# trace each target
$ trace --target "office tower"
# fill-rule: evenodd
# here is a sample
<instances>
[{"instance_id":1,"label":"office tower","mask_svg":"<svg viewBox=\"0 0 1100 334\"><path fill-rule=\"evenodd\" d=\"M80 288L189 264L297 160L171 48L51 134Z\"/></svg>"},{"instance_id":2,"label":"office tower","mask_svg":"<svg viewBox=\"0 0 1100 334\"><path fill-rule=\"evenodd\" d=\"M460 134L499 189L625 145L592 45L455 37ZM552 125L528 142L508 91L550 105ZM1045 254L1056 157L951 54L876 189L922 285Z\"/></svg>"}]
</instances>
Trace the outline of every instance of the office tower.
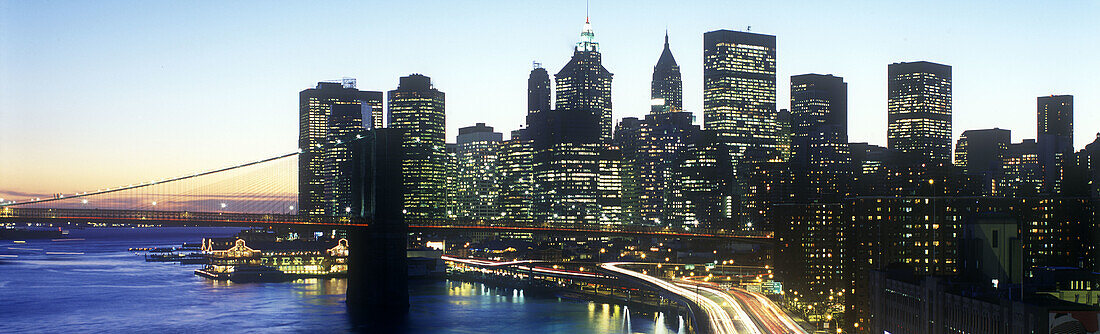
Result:
<instances>
[{"instance_id":1,"label":"office tower","mask_svg":"<svg viewBox=\"0 0 1100 334\"><path fill-rule=\"evenodd\" d=\"M624 117L617 123L614 135L614 143L620 148L621 156L621 176L622 190L621 194L622 220L623 224L635 224L640 222L639 201L641 196L646 196L638 184L639 165L643 143L642 138L649 134L643 133L642 121L635 117Z\"/></svg>"},{"instance_id":2,"label":"office tower","mask_svg":"<svg viewBox=\"0 0 1100 334\"><path fill-rule=\"evenodd\" d=\"M512 131L509 141L505 141L500 145L499 160L497 167L497 174L499 178L499 196L497 202L501 211L501 220L507 223L530 223L533 219L531 210L534 198L533 149L531 140L526 137L526 128Z\"/></svg>"},{"instance_id":3,"label":"office tower","mask_svg":"<svg viewBox=\"0 0 1100 334\"><path fill-rule=\"evenodd\" d=\"M558 226L596 224L599 217L598 190L599 173L600 135L599 119L596 114L583 110L555 110L527 115L528 133L532 135L534 190L533 212L535 221Z\"/></svg>"},{"instance_id":4,"label":"office tower","mask_svg":"<svg viewBox=\"0 0 1100 334\"><path fill-rule=\"evenodd\" d=\"M594 114L598 120L600 131L600 141L609 142L612 138L612 111L611 90L612 74L602 64L602 58L590 24L586 18L579 42L575 46L572 58L555 76L556 103L555 108L560 110L584 111Z\"/></svg>"},{"instance_id":5,"label":"office tower","mask_svg":"<svg viewBox=\"0 0 1100 334\"><path fill-rule=\"evenodd\" d=\"M889 177L889 170L888 166L895 157L893 151L881 146L864 143L849 143L854 178L852 190L852 194L858 196L869 196L873 195L882 196L893 194L887 181Z\"/></svg>"},{"instance_id":6,"label":"office tower","mask_svg":"<svg viewBox=\"0 0 1100 334\"><path fill-rule=\"evenodd\" d=\"M998 193L1004 196L1034 196L1039 194L1042 189L1044 175L1039 157L1039 148L1035 139L1026 139L1019 143L1009 144L1002 158L1001 178L998 182Z\"/></svg>"},{"instance_id":7,"label":"office tower","mask_svg":"<svg viewBox=\"0 0 1100 334\"><path fill-rule=\"evenodd\" d=\"M653 71L651 85L651 113L656 114L683 111L682 98L682 84L680 70L670 50L668 35L666 30L664 48Z\"/></svg>"},{"instance_id":8,"label":"office tower","mask_svg":"<svg viewBox=\"0 0 1100 334\"><path fill-rule=\"evenodd\" d=\"M888 147L913 158L926 162L949 163L951 158L952 118L952 71L950 66L923 61L918 62L896 63L888 65Z\"/></svg>"},{"instance_id":9,"label":"office tower","mask_svg":"<svg viewBox=\"0 0 1100 334\"><path fill-rule=\"evenodd\" d=\"M459 207L458 202L459 195L460 165L458 158L458 145L454 143L446 143L444 153L444 163L445 169L443 185L444 185L440 200L436 204L448 220L458 220L462 211Z\"/></svg>"},{"instance_id":10,"label":"office tower","mask_svg":"<svg viewBox=\"0 0 1100 334\"><path fill-rule=\"evenodd\" d=\"M400 78L398 89L389 91L389 127L404 130L406 135L403 147L406 155L403 172L405 199L404 203L406 219L414 220L437 219L442 218L445 212L440 208L444 187L446 167L445 136L445 94L433 87L429 77L417 74Z\"/></svg>"},{"instance_id":11,"label":"office tower","mask_svg":"<svg viewBox=\"0 0 1100 334\"><path fill-rule=\"evenodd\" d=\"M791 124L791 113L789 109L780 109L777 114L777 123L779 127L778 144L781 155L781 161L790 161L792 132Z\"/></svg>"},{"instance_id":12,"label":"office tower","mask_svg":"<svg viewBox=\"0 0 1100 334\"><path fill-rule=\"evenodd\" d=\"M1073 95L1052 95L1037 97L1037 134L1036 141L1039 147L1039 157L1043 172L1043 183L1042 188L1044 193L1055 194L1062 192L1062 180L1065 173L1068 156L1073 153Z\"/></svg>"},{"instance_id":13,"label":"office tower","mask_svg":"<svg viewBox=\"0 0 1100 334\"><path fill-rule=\"evenodd\" d=\"M734 147L734 152L739 159L751 155L755 161L766 161L779 155L778 135L779 131L775 106L776 84L776 45L775 36L726 30L719 30L704 33L704 80L703 85L704 129L716 131L720 138Z\"/></svg>"},{"instance_id":14,"label":"office tower","mask_svg":"<svg viewBox=\"0 0 1100 334\"><path fill-rule=\"evenodd\" d=\"M621 162L622 156L620 149L616 146L609 144L601 144L599 148L598 163L598 184L597 184L599 212L600 215L598 221L602 225L615 225L622 224L622 201L621 199L622 189Z\"/></svg>"},{"instance_id":15,"label":"office tower","mask_svg":"<svg viewBox=\"0 0 1100 334\"><path fill-rule=\"evenodd\" d=\"M382 93L374 91L362 91L355 88L354 80L346 80L342 82L319 82L315 88L307 89L300 92L299 127L299 148L301 152L299 159L298 212L304 216L318 217L326 215L325 209L324 190L325 176L323 172L324 166L324 145L327 139L329 117L333 105L350 104L362 106L364 115L371 115L371 125L381 121Z\"/></svg>"},{"instance_id":16,"label":"office tower","mask_svg":"<svg viewBox=\"0 0 1100 334\"><path fill-rule=\"evenodd\" d=\"M688 146L693 144L699 135L699 127L693 124L694 116L688 112L671 112L647 115L642 124L641 131L642 135L637 154L634 180L639 193L637 204L637 216L639 221L646 224L657 224L662 221L668 221L674 200L673 191L673 174L677 166L677 161L681 154Z\"/></svg>"},{"instance_id":17,"label":"office tower","mask_svg":"<svg viewBox=\"0 0 1100 334\"><path fill-rule=\"evenodd\" d=\"M457 176L458 180L457 187L458 195L456 199L459 219L478 221L487 221L499 219L500 214L497 200L499 193L499 176L497 172L498 155L502 137L501 132L494 132L493 128L482 123L472 126L460 128L457 138Z\"/></svg>"},{"instance_id":18,"label":"office tower","mask_svg":"<svg viewBox=\"0 0 1100 334\"><path fill-rule=\"evenodd\" d=\"M732 230L736 225L737 217L740 213L741 199L738 192L737 171L734 167L734 147L722 141L719 132L710 130L699 131L699 137L684 148L678 156L672 175L672 207L668 212L671 220L662 224L682 227Z\"/></svg>"},{"instance_id":19,"label":"office tower","mask_svg":"<svg viewBox=\"0 0 1100 334\"><path fill-rule=\"evenodd\" d=\"M847 195L852 175L847 128L847 85L842 78L830 75L807 74L791 76L791 108L790 113L791 135L791 168L796 169L794 186L796 199L832 201L841 199Z\"/></svg>"},{"instance_id":20,"label":"office tower","mask_svg":"<svg viewBox=\"0 0 1100 334\"><path fill-rule=\"evenodd\" d=\"M333 104L329 115L328 128L324 153L322 172L325 176L323 187L323 196L325 203L325 209L329 216L344 217L358 216L361 212L354 212L351 204L352 178L348 174L353 170L349 164L352 163L352 151L349 143L362 138L364 130L362 106L358 104Z\"/></svg>"},{"instance_id":21,"label":"office tower","mask_svg":"<svg viewBox=\"0 0 1100 334\"><path fill-rule=\"evenodd\" d=\"M549 75L546 69L541 66L541 64L536 62L529 76L528 83L528 113L532 114L551 110L551 85Z\"/></svg>"},{"instance_id":22,"label":"office tower","mask_svg":"<svg viewBox=\"0 0 1100 334\"><path fill-rule=\"evenodd\" d=\"M1003 161L1006 152L1011 142L1011 131L997 128L992 129L967 130L962 133L956 144L955 151L955 165L961 168L963 173L975 179L978 194L992 196L1003 195L1003 190L999 188L998 183L1003 175Z\"/></svg>"}]
</instances>

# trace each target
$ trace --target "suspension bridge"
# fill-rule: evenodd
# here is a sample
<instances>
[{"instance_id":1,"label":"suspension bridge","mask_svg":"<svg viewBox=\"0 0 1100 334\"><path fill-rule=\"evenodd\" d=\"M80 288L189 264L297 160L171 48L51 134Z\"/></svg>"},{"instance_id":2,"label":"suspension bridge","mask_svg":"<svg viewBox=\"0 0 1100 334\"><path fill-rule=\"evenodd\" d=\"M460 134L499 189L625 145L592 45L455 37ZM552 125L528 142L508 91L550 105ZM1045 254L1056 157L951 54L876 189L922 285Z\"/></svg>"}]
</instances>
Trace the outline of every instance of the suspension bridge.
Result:
<instances>
[{"instance_id":1,"label":"suspension bridge","mask_svg":"<svg viewBox=\"0 0 1100 334\"><path fill-rule=\"evenodd\" d=\"M369 226L371 218L342 216L310 217L298 214L298 169L302 152L298 151L210 170L170 177L79 192L60 192L40 197L0 200L0 223L96 223L174 225L231 225L248 226L321 225L339 227ZM771 234L696 229L684 230L663 227L619 225L579 226L553 226L539 223L494 221L490 222L441 220L410 222L409 227L412 231L485 232L519 232L539 234L715 238L767 242L771 240Z\"/></svg>"}]
</instances>

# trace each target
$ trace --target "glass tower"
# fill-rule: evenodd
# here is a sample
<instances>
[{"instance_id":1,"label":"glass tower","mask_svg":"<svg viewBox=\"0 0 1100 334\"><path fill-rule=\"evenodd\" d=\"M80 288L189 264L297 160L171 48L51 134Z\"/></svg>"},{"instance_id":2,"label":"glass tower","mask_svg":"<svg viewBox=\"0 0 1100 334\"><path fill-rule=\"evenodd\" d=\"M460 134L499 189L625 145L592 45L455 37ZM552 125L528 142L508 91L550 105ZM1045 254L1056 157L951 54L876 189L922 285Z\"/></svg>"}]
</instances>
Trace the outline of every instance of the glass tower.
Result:
<instances>
[{"instance_id":1,"label":"glass tower","mask_svg":"<svg viewBox=\"0 0 1100 334\"><path fill-rule=\"evenodd\" d=\"M952 71L950 66L923 61L918 62L896 63L888 65L888 147L902 153L927 162L947 162L951 161L952 143Z\"/></svg>"},{"instance_id":2,"label":"glass tower","mask_svg":"<svg viewBox=\"0 0 1100 334\"><path fill-rule=\"evenodd\" d=\"M355 88L354 81L346 80L343 82L319 82L315 88L307 89L300 92L299 137L299 148L301 152L299 159L298 212L303 215L314 217L326 216L326 208L324 194L324 186L326 177L324 173L325 153L324 145L328 139L330 115L334 105L349 104L359 106L362 113L359 118L369 115L370 123L377 126L381 124L383 100L381 91L362 91ZM361 130L368 127L361 125Z\"/></svg>"},{"instance_id":3,"label":"glass tower","mask_svg":"<svg viewBox=\"0 0 1100 334\"><path fill-rule=\"evenodd\" d=\"M497 173L500 182L498 203L501 211L501 219L506 222L527 223L532 222L532 214L531 210L533 198L533 164L532 160L534 151L525 129L512 131L510 139L501 143L497 168Z\"/></svg>"},{"instance_id":4,"label":"glass tower","mask_svg":"<svg viewBox=\"0 0 1100 334\"><path fill-rule=\"evenodd\" d=\"M496 220L499 216L499 210L497 200L499 193L499 176L497 172L498 154L502 138L502 133L493 131L493 128L482 123L472 126L460 128L457 138L457 200L458 217L465 220L482 221Z\"/></svg>"},{"instance_id":5,"label":"glass tower","mask_svg":"<svg viewBox=\"0 0 1100 334\"><path fill-rule=\"evenodd\" d=\"M839 200L849 193L847 187L851 174L851 163L848 145L847 122L847 85L842 78L830 75L807 74L791 76L791 107L790 112L791 158L792 168L799 172L793 174L795 178L795 193L798 198L807 200L814 199Z\"/></svg>"},{"instance_id":6,"label":"glass tower","mask_svg":"<svg viewBox=\"0 0 1100 334\"><path fill-rule=\"evenodd\" d=\"M1036 140L1039 147L1039 157L1043 172L1043 191L1047 193L1062 193L1062 182L1069 157L1073 152L1073 95L1052 95L1037 98L1037 136Z\"/></svg>"},{"instance_id":7,"label":"glass tower","mask_svg":"<svg viewBox=\"0 0 1100 334\"><path fill-rule=\"evenodd\" d=\"M727 30L718 30L704 33L704 80L703 85L704 129L717 131L719 139L732 145L738 158L751 155L760 160L768 160L779 156L778 134L779 130L775 106L776 78L776 43L775 36Z\"/></svg>"},{"instance_id":8,"label":"glass tower","mask_svg":"<svg viewBox=\"0 0 1100 334\"><path fill-rule=\"evenodd\" d=\"M403 178L405 195L404 206L405 217L409 220L422 220L439 219L444 217L444 210L441 206L446 174L445 115L445 94L433 87L429 77L417 73L401 78L397 89L389 91L389 127L405 130L405 138L402 146L405 151L405 158L403 162Z\"/></svg>"}]
</instances>

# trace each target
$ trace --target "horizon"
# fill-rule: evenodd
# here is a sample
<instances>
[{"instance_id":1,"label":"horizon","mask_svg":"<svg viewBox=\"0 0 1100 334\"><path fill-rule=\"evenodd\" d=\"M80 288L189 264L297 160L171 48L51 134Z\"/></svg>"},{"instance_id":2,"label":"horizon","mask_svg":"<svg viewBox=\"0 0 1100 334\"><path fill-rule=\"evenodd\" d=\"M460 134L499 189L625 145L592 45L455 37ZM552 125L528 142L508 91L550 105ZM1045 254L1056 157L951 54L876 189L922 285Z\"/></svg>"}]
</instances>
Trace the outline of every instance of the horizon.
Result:
<instances>
[{"instance_id":1,"label":"horizon","mask_svg":"<svg viewBox=\"0 0 1100 334\"><path fill-rule=\"evenodd\" d=\"M584 5L578 1L574 5L551 8L501 2L488 12L462 3L298 5L251 11L258 3L193 5L119 2L50 6L57 3L0 2L0 43L6 52L0 59L0 160L0 196L84 191L222 167L297 150L298 92L322 81L356 77L359 90L395 90L398 78L414 73L426 74L448 97L447 142L453 142L458 128L483 122L506 135L521 126L526 113L526 79L533 60L541 63L553 75L567 62L584 20ZM711 4L734 9L727 15L701 4L650 4L621 8L609 2L592 4L590 16L606 67L616 76L612 83L613 121L648 114L650 77L668 29L672 51L683 74L685 107L702 126L702 35L723 28L777 36L777 110L789 105L789 76L814 73L840 75L849 85L849 141L886 146L886 68L891 62L928 61L953 66L952 145L964 130L999 128L1013 131L1012 142L1035 138L1035 98L1050 95L1075 95L1075 149L1083 148L1100 130L1100 99L1083 93L1100 91L1100 85L1087 75L1100 73L1100 63L1083 56L1100 52L1100 46L1086 42L1100 31L1088 16L1100 7L1095 1L1047 5L1038 9L1023 1L996 5L936 3L927 5L863 3L855 10L839 4L803 8L796 4ZM353 9L383 9L378 21ZM441 19L429 22L402 17L404 12ZM1026 27L1028 19L1044 23L1043 30ZM526 20L521 14L534 10L543 15ZM756 19L765 14L790 12L772 19ZM969 15L977 10L993 12L976 18ZM845 27L827 25L847 18ZM882 12L905 12L895 18Z\"/></svg>"}]
</instances>

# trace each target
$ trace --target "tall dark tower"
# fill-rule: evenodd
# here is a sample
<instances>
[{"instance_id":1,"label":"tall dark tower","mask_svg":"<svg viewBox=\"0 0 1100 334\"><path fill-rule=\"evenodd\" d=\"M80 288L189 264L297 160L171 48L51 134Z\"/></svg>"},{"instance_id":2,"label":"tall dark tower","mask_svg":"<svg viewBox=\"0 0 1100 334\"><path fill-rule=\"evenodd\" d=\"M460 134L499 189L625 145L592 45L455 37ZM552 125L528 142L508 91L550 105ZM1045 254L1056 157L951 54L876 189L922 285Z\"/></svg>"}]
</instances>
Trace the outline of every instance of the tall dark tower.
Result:
<instances>
[{"instance_id":1,"label":"tall dark tower","mask_svg":"<svg viewBox=\"0 0 1100 334\"><path fill-rule=\"evenodd\" d=\"M716 131L720 141L731 144L734 148L736 156L741 157L750 154L764 154L758 157L768 158L779 155L778 135L780 131L775 108L776 76L776 36L726 30L718 30L704 33L704 129Z\"/></svg>"},{"instance_id":2,"label":"tall dark tower","mask_svg":"<svg viewBox=\"0 0 1100 334\"><path fill-rule=\"evenodd\" d=\"M555 109L562 110L583 111L595 114L600 128L600 141L609 142L612 138L612 112L611 89L612 74L602 64L602 58L590 22L586 19L579 42L576 44L572 58L555 76L556 82L556 96Z\"/></svg>"},{"instance_id":3,"label":"tall dark tower","mask_svg":"<svg viewBox=\"0 0 1100 334\"><path fill-rule=\"evenodd\" d=\"M410 220L443 218L446 210L442 207L446 168L445 121L445 94L432 86L430 78L419 73L400 78L398 89L389 91L389 127L405 130L403 149L405 154L403 166L405 219Z\"/></svg>"},{"instance_id":4,"label":"tall dark tower","mask_svg":"<svg viewBox=\"0 0 1100 334\"><path fill-rule=\"evenodd\" d=\"M928 162L947 162L951 161L952 143L952 70L950 66L923 61L918 62L896 63L888 65L888 147Z\"/></svg>"},{"instance_id":5,"label":"tall dark tower","mask_svg":"<svg viewBox=\"0 0 1100 334\"><path fill-rule=\"evenodd\" d=\"M344 82L319 82L315 88L307 89L300 92L300 123L299 148L301 152L299 159L298 212L303 215L317 217L326 215L324 188L326 177L324 172L325 152L324 146L328 138L330 124L329 119L334 105L352 104L362 108L364 116L369 114L371 120L368 124L381 124L382 93L375 91L363 91L356 89L354 80L344 80Z\"/></svg>"},{"instance_id":6,"label":"tall dark tower","mask_svg":"<svg viewBox=\"0 0 1100 334\"><path fill-rule=\"evenodd\" d=\"M352 204L352 177L347 174L353 170L350 165L353 161L352 156L353 152L349 143L362 137L366 128L361 105L357 104L334 104L329 116L328 125L327 143L324 155L323 173L327 176L324 181L324 191L325 209L328 216L349 217L361 215Z\"/></svg>"},{"instance_id":7,"label":"tall dark tower","mask_svg":"<svg viewBox=\"0 0 1100 334\"><path fill-rule=\"evenodd\" d=\"M651 84L651 113L658 114L682 111L682 85L680 69L675 60L670 50L668 34L666 30L664 47L657 63L654 67Z\"/></svg>"},{"instance_id":8,"label":"tall dark tower","mask_svg":"<svg viewBox=\"0 0 1100 334\"><path fill-rule=\"evenodd\" d=\"M1061 182L1066 169L1066 164L1074 151L1073 144L1073 95L1052 95L1037 97L1037 136L1036 140L1039 148L1039 158L1043 171L1043 191L1049 193L1060 193L1062 189Z\"/></svg>"},{"instance_id":9,"label":"tall dark tower","mask_svg":"<svg viewBox=\"0 0 1100 334\"><path fill-rule=\"evenodd\" d=\"M542 112L549 111L551 107L550 101L551 93L551 85L548 72L538 63L534 63L534 68L529 75L527 92L528 94L528 113L531 114Z\"/></svg>"},{"instance_id":10,"label":"tall dark tower","mask_svg":"<svg viewBox=\"0 0 1100 334\"><path fill-rule=\"evenodd\" d=\"M790 111L791 141L791 160L792 168L800 172L795 174L795 193L800 200L838 200L848 193L847 187L851 178L850 155L848 144L847 121L847 85L842 78L830 75L806 74L791 76L791 107Z\"/></svg>"}]
</instances>

